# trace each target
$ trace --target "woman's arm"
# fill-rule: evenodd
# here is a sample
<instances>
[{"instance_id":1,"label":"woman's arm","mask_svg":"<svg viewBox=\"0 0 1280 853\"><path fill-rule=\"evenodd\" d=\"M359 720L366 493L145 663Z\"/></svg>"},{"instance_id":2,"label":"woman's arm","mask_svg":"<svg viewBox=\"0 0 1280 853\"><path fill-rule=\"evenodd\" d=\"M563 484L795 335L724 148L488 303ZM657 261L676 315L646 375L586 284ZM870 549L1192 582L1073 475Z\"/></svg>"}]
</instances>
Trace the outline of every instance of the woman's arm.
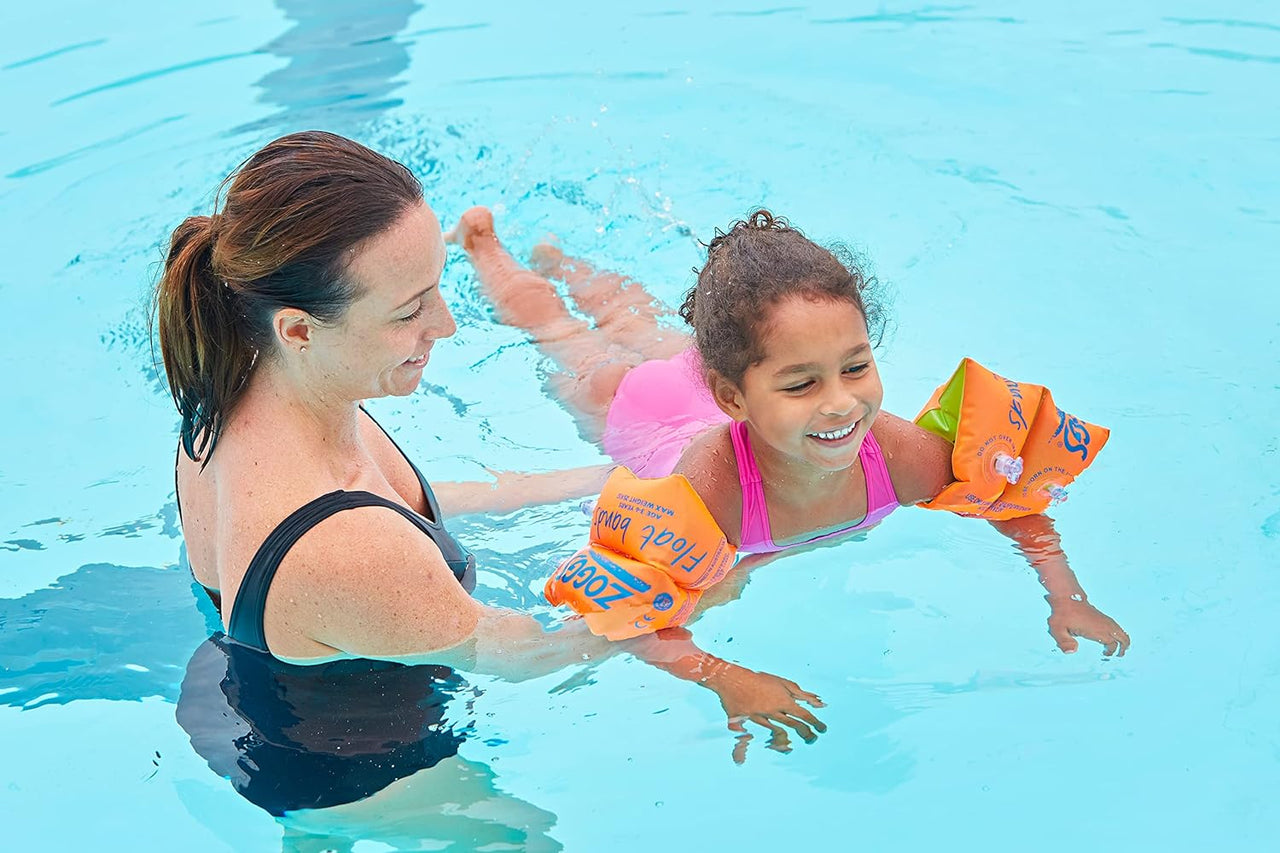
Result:
<instances>
[{"instance_id":1,"label":"woman's arm","mask_svg":"<svg viewBox=\"0 0 1280 853\"><path fill-rule=\"evenodd\" d=\"M554 503L573 498L597 494L614 466L610 463L541 473L525 473L506 471L491 471L495 479L491 482L446 482L433 484L433 489L440 504L449 516L490 513L501 514L511 512L526 506Z\"/></svg>"},{"instance_id":2,"label":"woman's arm","mask_svg":"<svg viewBox=\"0 0 1280 853\"><path fill-rule=\"evenodd\" d=\"M283 559L266 598L264 621L269 648L276 657L301 664L346 658L369 658L414 664L439 663L513 679L535 677L568 665L610 654L614 650L607 641L591 636L582 624L571 624L558 631L546 631L529 615L481 604L463 590L432 541L401 515L379 507L364 507L335 514L312 528Z\"/></svg>"},{"instance_id":3,"label":"woman's arm","mask_svg":"<svg viewBox=\"0 0 1280 853\"><path fill-rule=\"evenodd\" d=\"M494 675L509 681L520 681L545 675L568 667L600 661L622 650L618 645L593 635L581 619L570 619L553 630L548 630L530 615L506 609L480 605L480 615L472 635L457 646L437 653L436 661L470 672Z\"/></svg>"}]
</instances>

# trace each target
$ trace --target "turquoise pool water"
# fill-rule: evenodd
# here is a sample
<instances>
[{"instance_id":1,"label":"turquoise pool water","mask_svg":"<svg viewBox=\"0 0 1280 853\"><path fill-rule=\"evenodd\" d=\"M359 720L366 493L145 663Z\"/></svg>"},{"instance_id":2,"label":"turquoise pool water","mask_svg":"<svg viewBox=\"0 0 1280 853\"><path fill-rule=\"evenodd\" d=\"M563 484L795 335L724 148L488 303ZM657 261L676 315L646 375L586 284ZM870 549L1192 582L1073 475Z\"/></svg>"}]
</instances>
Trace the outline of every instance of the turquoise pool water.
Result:
<instances>
[{"instance_id":1,"label":"turquoise pool water","mask_svg":"<svg viewBox=\"0 0 1280 853\"><path fill-rule=\"evenodd\" d=\"M56 0L6 11L0 33L0 349L6 412L0 422L0 804L5 849L260 850L285 849L702 849L1265 850L1280 836L1280 639L1273 628L1280 557L1280 302L1273 280L1280 263L1280 16L1271 4L1239 2L915 5L907 3L492 4L235 0L212 7L144 0L117 6ZM1114 430L1108 450L1057 514L1066 549L1090 597L1134 636L1124 660L1057 653L1044 628L1047 609L1024 561L984 524L905 510L864 540L791 558L757 575L741 599L696 623L694 636L709 652L793 679L824 697L827 734L783 756L754 741L740 767L715 696L625 656L517 685L476 677L458 778L428 778L374 816L284 825L238 796L193 750L174 713L187 662L210 632L180 561L171 469L176 417L151 364L144 303L163 237L182 216L207 209L217 180L271 136L309 126L346 132L407 162L445 222L483 202L518 255L553 231L568 250L633 274L675 302L713 229L765 202L819 237L859 244L895 291L894 332L881 355L889 410L911 415L963 354L1052 387L1060 401ZM420 393L372 407L433 478L469 478L490 467L551 469L599 460L540 384L547 368L521 334L495 324L458 257L445 273L460 332L437 348ZM541 580L587 522L569 503L460 525L480 557L483 600L542 612Z\"/></svg>"}]
</instances>

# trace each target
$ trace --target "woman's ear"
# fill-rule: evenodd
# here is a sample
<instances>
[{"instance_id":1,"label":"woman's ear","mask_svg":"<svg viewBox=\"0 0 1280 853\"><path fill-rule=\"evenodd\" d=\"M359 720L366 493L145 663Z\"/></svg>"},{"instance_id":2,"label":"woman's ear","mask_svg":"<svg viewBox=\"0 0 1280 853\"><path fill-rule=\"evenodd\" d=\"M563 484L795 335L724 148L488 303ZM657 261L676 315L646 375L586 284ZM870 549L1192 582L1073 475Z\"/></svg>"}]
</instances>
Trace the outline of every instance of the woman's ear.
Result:
<instances>
[{"instance_id":1,"label":"woman's ear","mask_svg":"<svg viewBox=\"0 0 1280 853\"><path fill-rule=\"evenodd\" d=\"M707 383L716 404L724 413L736 421L742 421L746 419L746 407L742 393L738 386L714 370L708 370L707 377Z\"/></svg>"},{"instance_id":2,"label":"woman's ear","mask_svg":"<svg viewBox=\"0 0 1280 853\"><path fill-rule=\"evenodd\" d=\"M272 327L278 341L287 352L305 351L311 343L314 330L312 317L306 312L293 308L281 308L274 313Z\"/></svg>"}]
</instances>

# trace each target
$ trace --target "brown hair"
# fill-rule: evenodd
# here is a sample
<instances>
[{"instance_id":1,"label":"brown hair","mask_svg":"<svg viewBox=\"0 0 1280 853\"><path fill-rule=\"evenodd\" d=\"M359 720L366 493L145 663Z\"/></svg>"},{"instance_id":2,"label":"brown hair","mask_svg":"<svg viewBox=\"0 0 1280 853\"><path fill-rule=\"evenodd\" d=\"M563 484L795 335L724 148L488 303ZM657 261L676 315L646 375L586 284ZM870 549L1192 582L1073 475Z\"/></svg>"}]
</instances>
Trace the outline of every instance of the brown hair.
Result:
<instances>
[{"instance_id":1,"label":"brown hair","mask_svg":"<svg viewBox=\"0 0 1280 853\"><path fill-rule=\"evenodd\" d=\"M708 255L678 313L694 329L696 345L704 366L739 386L747 368L765 358L762 345L769 306L790 295L846 301L855 305L863 316L874 344L878 344L884 330L880 308L874 292L879 282L865 270L867 264L842 245L825 248L811 241L784 219L762 208L733 223L727 232L718 231L707 247Z\"/></svg>"},{"instance_id":2,"label":"brown hair","mask_svg":"<svg viewBox=\"0 0 1280 853\"><path fill-rule=\"evenodd\" d=\"M277 138L243 162L222 184L218 196L225 190L225 205L211 216L189 216L174 230L153 299L161 353L170 389L182 419L181 438L184 453L207 463L227 418L262 356L270 356L273 337L271 322L273 312L285 307L301 309L322 322L337 322L357 295L357 286L345 274L351 248L390 227L404 212L423 200L420 183L406 167L347 138L312 130Z\"/></svg>"}]
</instances>

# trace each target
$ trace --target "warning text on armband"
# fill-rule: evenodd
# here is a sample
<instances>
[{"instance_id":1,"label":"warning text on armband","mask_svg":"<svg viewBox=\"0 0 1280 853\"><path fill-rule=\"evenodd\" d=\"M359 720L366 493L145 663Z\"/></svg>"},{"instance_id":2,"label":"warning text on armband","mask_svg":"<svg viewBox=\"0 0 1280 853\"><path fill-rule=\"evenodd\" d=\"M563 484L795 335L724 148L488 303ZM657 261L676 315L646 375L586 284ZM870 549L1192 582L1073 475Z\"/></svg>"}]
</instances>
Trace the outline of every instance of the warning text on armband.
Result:
<instances>
[{"instance_id":1,"label":"warning text on armband","mask_svg":"<svg viewBox=\"0 0 1280 853\"><path fill-rule=\"evenodd\" d=\"M980 508L977 513L972 514L976 517L982 513L989 512L1003 512L1007 510L1013 510L1025 514L1032 514L1033 510L1027 506L998 498L992 501L986 500L975 494L969 493L964 496L966 501Z\"/></svg>"},{"instance_id":2,"label":"warning text on armband","mask_svg":"<svg viewBox=\"0 0 1280 853\"><path fill-rule=\"evenodd\" d=\"M675 517L675 512L672 508L642 497L625 494L618 494L618 501L621 511L630 512L637 516L659 521Z\"/></svg>"}]
</instances>

